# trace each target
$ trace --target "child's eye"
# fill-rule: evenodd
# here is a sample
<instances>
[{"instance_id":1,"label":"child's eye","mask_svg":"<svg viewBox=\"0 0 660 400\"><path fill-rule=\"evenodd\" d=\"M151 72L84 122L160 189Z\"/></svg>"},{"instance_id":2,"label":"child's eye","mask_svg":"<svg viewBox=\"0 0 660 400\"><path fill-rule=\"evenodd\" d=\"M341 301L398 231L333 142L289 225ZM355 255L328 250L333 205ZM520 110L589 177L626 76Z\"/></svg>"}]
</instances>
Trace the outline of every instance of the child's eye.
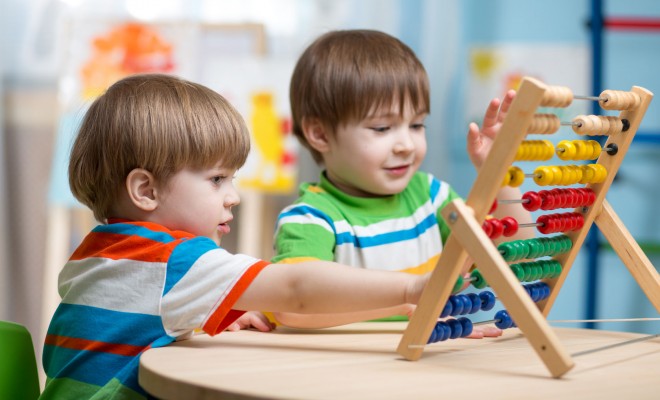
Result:
<instances>
[{"instance_id":1,"label":"child's eye","mask_svg":"<svg viewBox=\"0 0 660 400\"><path fill-rule=\"evenodd\" d=\"M372 130L376 132L383 133L389 130L391 128L388 126L379 126L375 127L371 127Z\"/></svg>"},{"instance_id":2,"label":"child's eye","mask_svg":"<svg viewBox=\"0 0 660 400\"><path fill-rule=\"evenodd\" d=\"M212 183L216 185L218 185L222 183L226 178L227 177L221 176L215 176L211 178Z\"/></svg>"},{"instance_id":3,"label":"child's eye","mask_svg":"<svg viewBox=\"0 0 660 400\"><path fill-rule=\"evenodd\" d=\"M411 127L412 129L417 130L421 130L425 129L425 124L421 123L417 124L412 124Z\"/></svg>"}]
</instances>

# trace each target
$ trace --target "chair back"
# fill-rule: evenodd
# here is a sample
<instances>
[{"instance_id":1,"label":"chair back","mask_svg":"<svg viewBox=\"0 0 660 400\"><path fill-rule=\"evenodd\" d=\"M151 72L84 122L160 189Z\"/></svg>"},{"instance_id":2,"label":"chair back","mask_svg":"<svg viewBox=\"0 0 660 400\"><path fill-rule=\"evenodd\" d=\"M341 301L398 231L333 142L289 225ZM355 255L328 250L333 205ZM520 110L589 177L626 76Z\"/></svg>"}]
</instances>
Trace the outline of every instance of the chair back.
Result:
<instances>
[{"instance_id":1,"label":"chair back","mask_svg":"<svg viewBox=\"0 0 660 400\"><path fill-rule=\"evenodd\" d=\"M31 336L28 330L23 326L12 322L0 321L0 399L33 400L38 398L40 394L40 388L35 353Z\"/></svg>"}]
</instances>

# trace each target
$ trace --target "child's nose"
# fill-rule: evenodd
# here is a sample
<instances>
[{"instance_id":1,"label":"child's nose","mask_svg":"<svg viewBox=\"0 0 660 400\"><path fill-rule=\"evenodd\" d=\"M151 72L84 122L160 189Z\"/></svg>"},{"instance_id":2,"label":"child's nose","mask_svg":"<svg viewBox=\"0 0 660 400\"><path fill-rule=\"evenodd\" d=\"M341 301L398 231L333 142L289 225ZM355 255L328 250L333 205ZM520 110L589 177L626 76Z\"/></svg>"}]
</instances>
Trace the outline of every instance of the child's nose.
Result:
<instances>
[{"instance_id":1,"label":"child's nose","mask_svg":"<svg viewBox=\"0 0 660 400\"><path fill-rule=\"evenodd\" d=\"M414 143L409 132L407 130L399 134L396 142L394 147L394 151L398 153L401 152L409 152L414 150Z\"/></svg>"},{"instance_id":2,"label":"child's nose","mask_svg":"<svg viewBox=\"0 0 660 400\"><path fill-rule=\"evenodd\" d=\"M228 208L230 208L239 204L240 204L240 197L237 190L232 186L232 187L228 194L225 196L224 201L224 206Z\"/></svg>"}]
</instances>

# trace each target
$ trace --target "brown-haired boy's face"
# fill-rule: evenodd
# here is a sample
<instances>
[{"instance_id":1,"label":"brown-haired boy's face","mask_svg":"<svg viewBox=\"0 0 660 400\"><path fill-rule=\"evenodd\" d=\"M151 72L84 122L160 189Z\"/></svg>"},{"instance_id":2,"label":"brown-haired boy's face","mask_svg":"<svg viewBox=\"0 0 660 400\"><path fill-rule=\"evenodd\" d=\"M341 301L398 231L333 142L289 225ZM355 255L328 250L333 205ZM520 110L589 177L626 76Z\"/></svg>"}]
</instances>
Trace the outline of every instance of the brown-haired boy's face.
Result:
<instances>
[{"instance_id":1,"label":"brown-haired boy's face","mask_svg":"<svg viewBox=\"0 0 660 400\"><path fill-rule=\"evenodd\" d=\"M173 230L182 230L198 236L210 237L219 246L222 237L230 232L229 223L233 220L232 207L240 203L240 198L233 184L233 178L236 170L217 166L197 170L186 168L176 173L169 179L159 197L158 206L151 217L152 221L168 227Z\"/></svg>"},{"instance_id":2,"label":"brown-haired boy's face","mask_svg":"<svg viewBox=\"0 0 660 400\"><path fill-rule=\"evenodd\" d=\"M425 121L426 113L417 114L412 111L410 105L406 106L403 115L399 112L399 107L396 103L391 109L380 109L363 120L339 126L333 136L329 137L329 149L323 155L328 179L341 190L350 195L364 197L384 196L399 193L405 189L413 175L419 168L426 154Z\"/></svg>"}]
</instances>

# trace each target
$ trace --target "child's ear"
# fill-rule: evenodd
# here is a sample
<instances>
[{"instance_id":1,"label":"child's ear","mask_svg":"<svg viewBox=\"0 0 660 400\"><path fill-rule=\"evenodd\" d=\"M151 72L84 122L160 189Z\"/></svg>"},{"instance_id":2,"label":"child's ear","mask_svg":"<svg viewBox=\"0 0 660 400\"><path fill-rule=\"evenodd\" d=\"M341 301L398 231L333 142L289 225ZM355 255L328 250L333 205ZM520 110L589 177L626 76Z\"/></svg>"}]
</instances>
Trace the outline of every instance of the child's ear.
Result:
<instances>
[{"instance_id":1,"label":"child's ear","mask_svg":"<svg viewBox=\"0 0 660 400\"><path fill-rule=\"evenodd\" d=\"M158 204L155 177L147 170L140 168L136 168L129 173L126 179L126 185L129 197L132 203L137 207L144 211L151 211L155 210Z\"/></svg>"},{"instance_id":2,"label":"child's ear","mask_svg":"<svg viewBox=\"0 0 660 400\"><path fill-rule=\"evenodd\" d=\"M311 147L321 153L325 152L329 150L329 139L327 130L324 124L319 120L315 118L305 118L302 122L302 127L305 138Z\"/></svg>"}]
</instances>

